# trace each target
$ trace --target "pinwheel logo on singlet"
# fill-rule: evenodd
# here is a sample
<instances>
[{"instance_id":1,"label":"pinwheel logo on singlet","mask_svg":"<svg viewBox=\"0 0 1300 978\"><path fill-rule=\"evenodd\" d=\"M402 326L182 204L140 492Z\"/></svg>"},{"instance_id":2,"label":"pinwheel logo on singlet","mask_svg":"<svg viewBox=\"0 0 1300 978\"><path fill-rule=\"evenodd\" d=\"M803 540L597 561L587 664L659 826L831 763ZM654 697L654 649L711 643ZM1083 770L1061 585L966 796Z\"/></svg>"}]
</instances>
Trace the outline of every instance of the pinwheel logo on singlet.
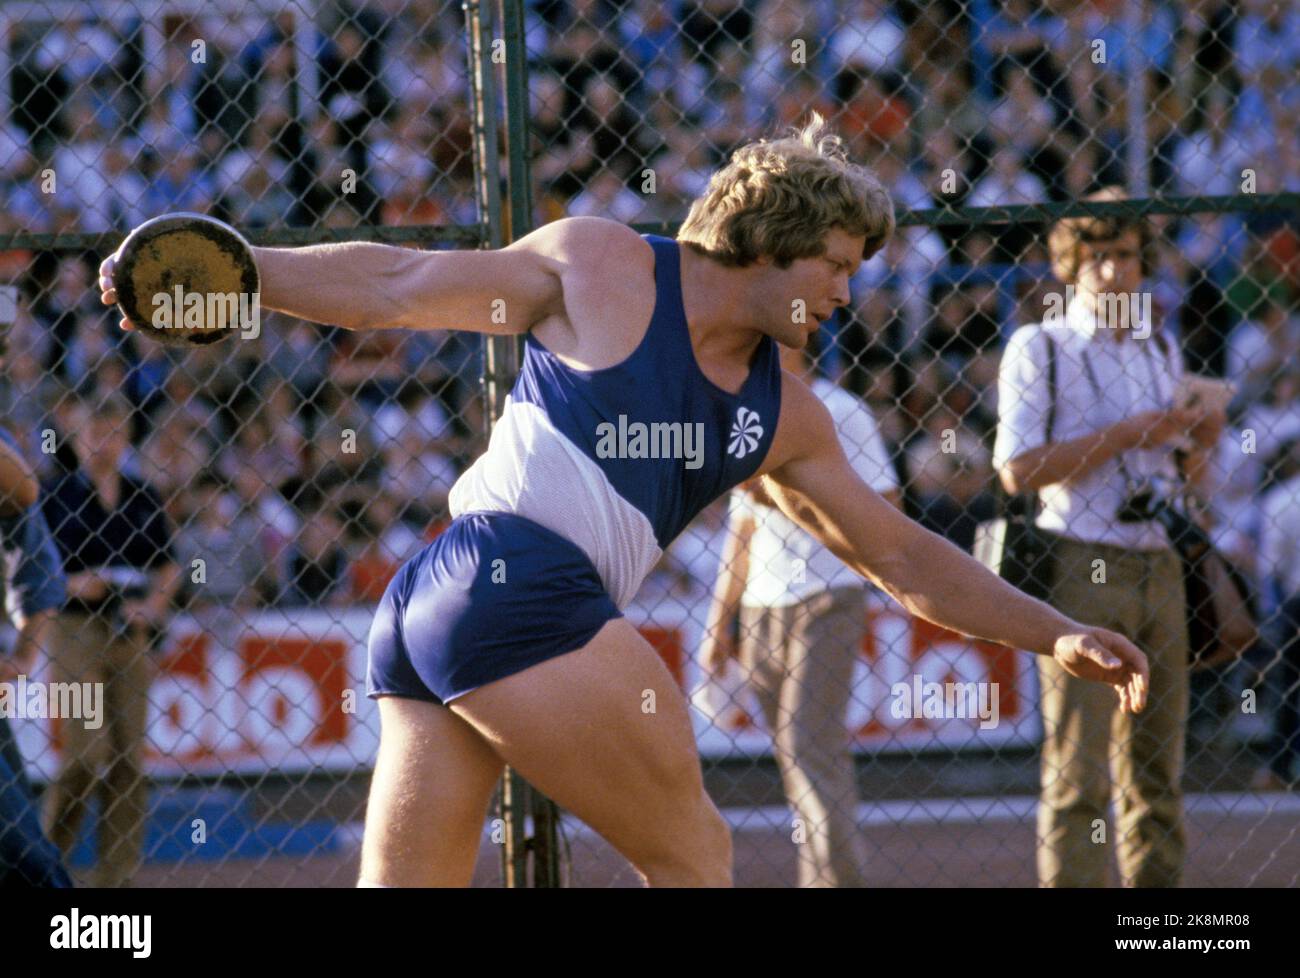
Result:
<instances>
[{"instance_id":1,"label":"pinwheel logo on singlet","mask_svg":"<svg viewBox=\"0 0 1300 978\"><path fill-rule=\"evenodd\" d=\"M738 409L736 419L731 429L727 453L740 459L756 449L763 434L763 430L758 413L742 406Z\"/></svg>"}]
</instances>

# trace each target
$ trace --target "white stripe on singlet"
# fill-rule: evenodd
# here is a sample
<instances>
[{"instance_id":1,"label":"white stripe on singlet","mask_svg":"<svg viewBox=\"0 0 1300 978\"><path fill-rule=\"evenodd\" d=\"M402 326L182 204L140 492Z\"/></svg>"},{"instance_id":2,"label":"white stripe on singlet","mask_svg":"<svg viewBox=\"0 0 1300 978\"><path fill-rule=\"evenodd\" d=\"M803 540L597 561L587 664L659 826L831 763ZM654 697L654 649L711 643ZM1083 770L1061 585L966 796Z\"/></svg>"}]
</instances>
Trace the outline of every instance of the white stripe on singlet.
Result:
<instances>
[{"instance_id":1,"label":"white stripe on singlet","mask_svg":"<svg viewBox=\"0 0 1300 978\"><path fill-rule=\"evenodd\" d=\"M600 466L554 427L541 407L507 397L503 413L493 430L487 451L455 482L448 502L452 516L481 511L516 513L569 539L589 557L616 606L622 611L632 601L643 580L663 554L647 517L617 492Z\"/></svg>"}]
</instances>

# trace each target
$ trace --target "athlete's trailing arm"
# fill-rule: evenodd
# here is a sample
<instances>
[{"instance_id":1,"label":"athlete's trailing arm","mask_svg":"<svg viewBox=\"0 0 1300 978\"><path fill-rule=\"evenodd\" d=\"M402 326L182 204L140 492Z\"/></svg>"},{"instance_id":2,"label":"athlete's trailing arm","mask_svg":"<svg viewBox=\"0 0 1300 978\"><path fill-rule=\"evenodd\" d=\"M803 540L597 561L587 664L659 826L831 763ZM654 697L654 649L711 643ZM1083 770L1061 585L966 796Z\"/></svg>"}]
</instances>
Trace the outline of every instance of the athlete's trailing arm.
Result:
<instances>
[{"instance_id":1,"label":"athlete's trailing arm","mask_svg":"<svg viewBox=\"0 0 1300 978\"><path fill-rule=\"evenodd\" d=\"M499 334L523 334L547 315L563 311L563 278L570 267L610 253L610 242L627 239L627 227L601 218L575 217L549 223L503 249L426 251L370 242L347 242L288 248L252 248L261 279L261 307L310 321L357 330L392 328L450 329ZM112 278L114 259L110 256L100 268L101 299L106 305L116 301Z\"/></svg>"},{"instance_id":2,"label":"athlete's trailing arm","mask_svg":"<svg viewBox=\"0 0 1300 978\"><path fill-rule=\"evenodd\" d=\"M1137 713L1145 704L1149 679L1147 659L1129 640L1109 630L1082 625L1007 584L964 551L904 516L868 487L852 470L837 439L829 413L805 385L787 374L783 383L781 416L776 437L763 468L765 489L785 513L824 542L841 559L886 590L910 612L954 631L1056 658L1068 672L1084 678L1116 685L1123 710Z\"/></svg>"}]
</instances>

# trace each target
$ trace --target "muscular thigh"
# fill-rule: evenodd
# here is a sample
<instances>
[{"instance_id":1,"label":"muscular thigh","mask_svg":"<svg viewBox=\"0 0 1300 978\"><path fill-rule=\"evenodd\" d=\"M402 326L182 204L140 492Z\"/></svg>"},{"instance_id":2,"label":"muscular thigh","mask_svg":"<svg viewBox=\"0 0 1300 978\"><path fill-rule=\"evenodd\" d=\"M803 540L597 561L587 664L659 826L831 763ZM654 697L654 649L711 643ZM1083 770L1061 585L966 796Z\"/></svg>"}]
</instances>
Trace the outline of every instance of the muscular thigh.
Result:
<instances>
[{"instance_id":1,"label":"muscular thigh","mask_svg":"<svg viewBox=\"0 0 1300 978\"><path fill-rule=\"evenodd\" d=\"M662 850L676 852L696 834L704 812L714 811L705 793L687 702L657 653L624 618L609 622L583 649L541 663L457 698L451 710L471 723L508 763L560 805L580 817L639 865L658 859Z\"/></svg>"},{"instance_id":2,"label":"muscular thigh","mask_svg":"<svg viewBox=\"0 0 1300 978\"><path fill-rule=\"evenodd\" d=\"M504 763L469 725L439 704L387 695L379 699L382 732L367 812L361 874L367 882L391 886L465 886L472 877L487 806Z\"/></svg>"}]
</instances>

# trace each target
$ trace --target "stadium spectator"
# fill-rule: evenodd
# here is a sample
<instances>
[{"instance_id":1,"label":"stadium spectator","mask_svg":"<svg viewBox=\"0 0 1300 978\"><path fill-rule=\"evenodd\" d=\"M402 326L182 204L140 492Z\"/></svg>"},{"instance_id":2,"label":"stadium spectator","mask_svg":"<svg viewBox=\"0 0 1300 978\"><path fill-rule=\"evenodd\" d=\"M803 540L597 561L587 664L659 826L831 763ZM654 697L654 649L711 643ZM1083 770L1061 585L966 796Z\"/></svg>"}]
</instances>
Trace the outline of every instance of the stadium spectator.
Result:
<instances>
[{"instance_id":1,"label":"stadium spectator","mask_svg":"<svg viewBox=\"0 0 1300 978\"><path fill-rule=\"evenodd\" d=\"M172 211L183 210L205 213L214 207L217 196L215 182L209 170L200 170L198 153L188 144L169 142L149 144L157 148L157 170L146 183L141 203L146 216L154 216Z\"/></svg>"},{"instance_id":2,"label":"stadium spectator","mask_svg":"<svg viewBox=\"0 0 1300 978\"><path fill-rule=\"evenodd\" d=\"M1184 194L1231 195L1241 192L1242 170L1250 161L1243 156L1245 145L1242 131L1234 124L1232 95L1225 89L1214 88L1205 93L1199 124L1185 136L1175 152L1174 165L1179 192Z\"/></svg>"},{"instance_id":3,"label":"stadium spectator","mask_svg":"<svg viewBox=\"0 0 1300 978\"><path fill-rule=\"evenodd\" d=\"M902 444L909 430L908 423L900 409L899 379L904 373L904 366L892 355L880 347L868 347L861 356L854 358L853 362L843 374L840 383L846 390L861 399L871 412L875 421L877 430L885 445L887 457L891 460L899 486L907 482Z\"/></svg>"},{"instance_id":4,"label":"stadium spectator","mask_svg":"<svg viewBox=\"0 0 1300 978\"><path fill-rule=\"evenodd\" d=\"M841 120L854 150L865 159L874 160L877 166L884 160L894 160L901 166L908 154L907 145L911 137L908 129L911 110L901 93L889 93L877 77L850 70L839 75L838 85L843 101ZM781 121L788 123L799 111L792 97L783 103ZM797 77L805 85L802 94L807 94L817 83L806 73ZM834 106L826 105L827 110L834 111Z\"/></svg>"},{"instance_id":5,"label":"stadium spectator","mask_svg":"<svg viewBox=\"0 0 1300 978\"><path fill-rule=\"evenodd\" d=\"M180 513L172 508L184 504L186 490L192 485L218 447L209 432L195 425L190 417L182 412L174 411L168 413L152 430L139 447L138 456L140 475L155 488L173 520L178 522Z\"/></svg>"},{"instance_id":6,"label":"stadium spectator","mask_svg":"<svg viewBox=\"0 0 1300 978\"><path fill-rule=\"evenodd\" d=\"M617 28L628 55L642 76L642 82L649 91L668 92L676 85L682 61L678 25L674 20L672 7L658 0L634 0L618 20Z\"/></svg>"},{"instance_id":7,"label":"stadium spectator","mask_svg":"<svg viewBox=\"0 0 1300 978\"><path fill-rule=\"evenodd\" d=\"M101 163L105 181L105 192L98 205L106 217L107 227L124 234L141 223L149 216L142 206L146 198L148 186L140 171L141 167L138 158L142 148L134 140L110 139L105 145Z\"/></svg>"},{"instance_id":8,"label":"stadium spectator","mask_svg":"<svg viewBox=\"0 0 1300 978\"><path fill-rule=\"evenodd\" d=\"M1267 379L1267 383L1261 395L1246 408L1243 421L1244 427L1255 434L1257 451L1267 456L1280 449L1283 443L1300 434L1300 371L1295 363L1291 363Z\"/></svg>"},{"instance_id":9,"label":"stadium spectator","mask_svg":"<svg viewBox=\"0 0 1300 978\"><path fill-rule=\"evenodd\" d=\"M449 44L435 33L419 31L397 37L389 50L383 66L385 84L398 100L404 111L412 110L426 114L433 105L460 95L466 82L464 57L457 44Z\"/></svg>"},{"instance_id":10,"label":"stadium spectator","mask_svg":"<svg viewBox=\"0 0 1300 978\"><path fill-rule=\"evenodd\" d=\"M906 465L909 478L908 493L919 511L918 519L923 525L969 551L973 546L976 524L993 516L993 501L990 494L992 475L989 451L979 433L972 428L970 417L949 407L946 398L927 413L920 433L906 445Z\"/></svg>"},{"instance_id":11,"label":"stadium spectator","mask_svg":"<svg viewBox=\"0 0 1300 978\"><path fill-rule=\"evenodd\" d=\"M6 683L36 674L37 656L47 649L53 618L66 601L66 583L48 527L38 506L39 484L14 437L0 426L0 566L3 570L6 611L10 622L17 628L17 637L8 654L0 653L0 682ZM37 886L69 888L72 884L59 853L41 829L40 816L22 757L5 711L0 711L0 890ZM68 726L91 721L90 717L64 718Z\"/></svg>"},{"instance_id":12,"label":"stadium spectator","mask_svg":"<svg viewBox=\"0 0 1300 978\"><path fill-rule=\"evenodd\" d=\"M604 165L590 177L585 188L568 203L568 216L593 216L609 218L625 223L639 220L646 206L642 198L627 187L623 169Z\"/></svg>"},{"instance_id":13,"label":"stadium spectator","mask_svg":"<svg viewBox=\"0 0 1300 978\"><path fill-rule=\"evenodd\" d=\"M237 458L251 462L267 484L273 487L283 485L299 473L304 450L300 433L294 425L286 420L276 423L268 410L259 411L239 421L232 439L227 444L222 458L221 471L223 479L232 479L234 474L228 465L231 459Z\"/></svg>"},{"instance_id":14,"label":"stadium spectator","mask_svg":"<svg viewBox=\"0 0 1300 978\"><path fill-rule=\"evenodd\" d=\"M944 361L947 368L960 378L973 359L991 354L999 342L999 327L996 319L976 307L972 298L973 288L956 282L935 283L931 291L933 317L921 339L922 351Z\"/></svg>"},{"instance_id":15,"label":"stadium spectator","mask_svg":"<svg viewBox=\"0 0 1300 978\"><path fill-rule=\"evenodd\" d=\"M275 153L273 136L274 125L265 117L250 128L247 138L247 147L235 147L223 157L216 175L216 185L222 211L243 225L254 228L279 226L285 223L296 201L288 186L289 164Z\"/></svg>"},{"instance_id":16,"label":"stadium spectator","mask_svg":"<svg viewBox=\"0 0 1300 978\"><path fill-rule=\"evenodd\" d=\"M1280 456L1278 482L1262 499L1260 571L1268 599L1267 606L1275 612L1268 619L1268 636L1274 655L1266 671L1273 673L1273 682L1278 699L1268 753L1268 766L1255 781L1256 786L1270 790L1293 790L1300 773L1295 765L1300 753L1300 435L1284 445Z\"/></svg>"},{"instance_id":17,"label":"stadium spectator","mask_svg":"<svg viewBox=\"0 0 1300 978\"><path fill-rule=\"evenodd\" d=\"M760 704L780 770L787 801L806 831L806 842L798 846L798 884L805 887L858 887L868 885L866 850L855 817L858 799L846 720L853 674L866 634L866 594L863 580L778 510L760 489L753 497L740 488L731 494L727 528L700 656L703 667L718 676L734 658ZM828 406L849 462L863 481L898 506L898 484L871 414L858 399L824 378L813 378L811 389ZM806 350L783 349L783 367L801 377L812 372L812 361Z\"/></svg>"},{"instance_id":18,"label":"stadium spectator","mask_svg":"<svg viewBox=\"0 0 1300 978\"><path fill-rule=\"evenodd\" d=\"M1086 60L1092 63L1092 40L1104 41L1104 47L1096 49L1105 57L1095 63L1100 69L1120 78L1126 77L1133 68L1145 74L1154 70L1169 73L1174 63L1178 19L1170 5L1160 0L1137 0L1136 6L1139 19L1138 36L1131 38L1126 5L1063 4L1066 19L1078 23L1078 36L1088 40L1075 48L1075 52L1086 52L1089 56ZM1130 63L1136 56L1136 65Z\"/></svg>"},{"instance_id":19,"label":"stadium spectator","mask_svg":"<svg viewBox=\"0 0 1300 978\"><path fill-rule=\"evenodd\" d=\"M0 388L3 392L0 409L13 427L21 444L23 456L34 461L38 478L43 478L53 460L52 455L41 450L42 433L49 427L49 418L60 389L58 385L42 368L37 353L33 351L30 334L33 328L21 302L17 322L6 334L0 334L0 352L5 368L0 376Z\"/></svg>"},{"instance_id":20,"label":"stadium spectator","mask_svg":"<svg viewBox=\"0 0 1300 978\"><path fill-rule=\"evenodd\" d=\"M1046 193L1043 183L1035 176L1026 170L1024 157L1014 148L1003 144L996 150L987 172L974 185L965 203L972 207L982 207L1040 203L1046 200Z\"/></svg>"},{"instance_id":21,"label":"stadium spectator","mask_svg":"<svg viewBox=\"0 0 1300 978\"><path fill-rule=\"evenodd\" d=\"M1007 74L1004 95L992 105L989 121L1001 146L1008 147L1027 160L1046 148L1058 148L1067 138L1056 125L1055 115L1050 105L1040 94L1029 69L1018 66Z\"/></svg>"},{"instance_id":22,"label":"stadium spectator","mask_svg":"<svg viewBox=\"0 0 1300 978\"><path fill-rule=\"evenodd\" d=\"M680 12L680 33L687 43L688 57L708 64L710 60L720 68L722 63L719 49L731 45L748 49L755 27L755 21L763 19L761 13L757 14L742 0L684 0Z\"/></svg>"},{"instance_id":23,"label":"stadium spectator","mask_svg":"<svg viewBox=\"0 0 1300 978\"><path fill-rule=\"evenodd\" d=\"M1259 539L1262 531L1260 497L1266 473L1268 455L1262 458L1260 452L1244 452L1243 448L1255 434L1248 435L1239 425L1230 425L1227 435L1222 439L1209 478L1212 494L1210 498L1212 539L1217 550L1256 586L1262 585L1262 570L1259 564ZM1265 445L1272 444L1272 439L1265 438Z\"/></svg>"},{"instance_id":24,"label":"stadium spectator","mask_svg":"<svg viewBox=\"0 0 1300 978\"><path fill-rule=\"evenodd\" d=\"M93 731L75 723L64 727L61 766L48 792L47 830L65 856L71 851L92 795L100 800L98 860L92 877L96 886L128 886L142 861L145 824L149 811L149 787L142 765L149 688L157 665L152 655L167 624L180 575L174 560L172 532L156 490L122 470L132 413L131 405L118 393L91 400L77 398L68 406L69 425L61 434L74 442L76 465L48 484L42 503L68 580L68 600L56 622L51 658L55 682L103 682L104 726Z\"/></svg>"},{"instance_id":25,"label":"stadium spectator","mask_svg":"<svg viewBox=\"0 0 1300 978\"><path fill-rule=\"evenodd\" d=\"M312 221L320 220L341 192L346 169L354 169L355 155L344 135L341 122L328 111L322 111L312 121L309 128L308 168L311 175L312 185L304 203L308 210L308 218Z\"/></svg>"},{"instance_id":26,"label":"stadium spectator","mask_svg":"<svg viewBox=\"0 0 1300 978\"><path fill-rule=\"evenodd\" d=\"M369 173L377 193L386 200L396 197L401 186L413 180L419 185L429 185L437 173L426 152L436 136L428 112L405 103L392 124L380 123L375 126L368 140L369 154Z\"/></svg>"},{"instance_id":27,"label":"stadium spectator","mask_svg":"<svg viewBox=\"0 0 1300 978\"><path fill-rule=\"evenodd\" d=\"M721 80L712 88L711 97L702 104L694 107L701 117L698 134L683 129L679 120L664 119L657 128L664 134L663 138L669 141L687 139L703 153L703 159L693 167L701 177L706 177L710 158L727 158L734 149L743 144L754 130L756 117L744 88L740 83L730 80Z\"/></svg>"},{"instance_id":28,"label":"stadium spectator","mask_svg":"<svg viewBox=\"0 0 1300 978\"><path fill-rule=\"evenodd\" d=\"M199 135L198 118L188 93L189 75L197 69L192 64L186 50L179 43L166 43L162 50L162 63L146 74L144 81L146 96L145 118L138 123L137 131L145 145L160 150L164 147L192 145Z\"/></svg>"},{"instance_id":29,"label":"stadium spectator","mask_svg":"<svg viewBox=\"0 0 1300 978\"><path fill-rule=\"evenodd\" d=\"M69 138L54 152L53 167L56 180L55 188L78 209L84 230L101 231L113 229L112 215L107 209L110 187L103 163L109 144L109 135L96 117L93 104L87 94L83 92L73 98L68 107Z\"/></svg>"},{"instance_id":30,"label":"stadium spectator","mask_svg":"<svg viewBox=\"0 0 1300 978\"><path fill-rule=\"evenodd\" d=\"M324 384L330 368L332 350L320 328L316 325L297 320L284 321L277 313L269 313L265 325L266 360L273 378L269 383L273 386L286 386L291 390L296 401L309 411L314 408L316 395Z\"/></svg>"},{"instance_id":31,"label":"stadium spectator","mask_svg":"<svg viewBox=\"0 0 1300 978\"><path fill-rule=\"evenodd\" d=\"M248 517L250 524L257 526L256 543L265 564L269 578L274 583L267 588L278 600L283 588L286 571L287 550L290 542L298 534L301 524L298 516L282 492L269 485L250 460L237 459L231 485L239 506L238 515Z\"/></svg>"},{"instance_id":32,"label":"stadium spectator","mask_svg":"<svg viewBox=\"0 0 1300 978\"><path fill-rule=\"evenodd\" d=\"M373 557L384 565L389 572L388 577L403 563L423 547L426 541L425 532L428 527L412 519L411 507L407 506L405 498L397 496L390 492L382 490L366 500L362 514L373 541Z\"/></svg>"},{"instance_id":33,"label":"stadium spectator","mask_svg":"<svg viewBox=\"0 0 1300 978\"><path fill-rule=\"evenodd\" d=\"M971 11L975 18L972 25L972 53L986 96L993 97L1004 84L1004 73L1016 63L1032 66L1037 81L1044 90L1052 90L1062 77L1062 66L1054 52L1068 46L1068 28L1064 21L1047 9L1039 9L1029 0L1006 0L999 10L990 4L977 6ZM990 11L991 15L981 22L980 15Z\"/></svg>"},{"instance_id":34,"label":"stadium spectator","mask_svg":"<svg viewBox=\"0 0 1300 978\"><path fill-rule=\"evenodd\" d=\"M642 197L643 209L639 221L671 221L688 208L691 200L704 189L703 171L708 158L704 141L678 129L669 129L667 135L664 151L652 158L649 170L653 175L653 184L648 185L648 192Z\"/></svg>"},{"instance_id":35,"label":"stadium spectator","mask_svg":"<svg viewBox=\"0 0 1300 978\"><path fill-rule=\"evenodd\" d=\"M1146 93L1149 107L1145 113L1146 138L1150 154L1148 177L1151 193L1171 193L1176 180L1174 156L1181 141L1180 123L1184 113L1178 90L1168 75L1154 74L1148 76Z\"/></svg>"},{"instance_id":36,"label":"stadium spectator","mask_svg":"<svg viewBox=\"0 0 1300 978\"><path fill-rule=\"evenodd\" d=\"M341 607L349 601L347 552L341 542L344 531L344 521L338 509L338 500L327 490L319 488L313 483L308 483L299 489L294 501L301 520L299 531L287 548L286 559L287 571L281 601L285 606L328 607Z\"/></svg>"},{"instance_id":37,"label":"stadium spectator","mask_svg":"<svg viewBox=\"0 0 1300 978\"><path fill-rule=\"evenodd\" d=\"M408 501L415 517L423 522L431 521L436 513L444 511L451 488L460 472L448 448L445 429L433 435L420 423L394 424L398 416L393 413L384 414L378 426L382 432L381 455L383 462L382 487L396 498Z\"/></svg>"},{"instance_id":38,"label":"stadium spectator","mask_svg":"<svg viewBox=\"0 0 1300 978\"><path fill-rule=\"evenodd\" d=\"M190 516L178 532L175 547L179 564L186 570L180 595L181 603L191 614L219 609L225 615L230 611L245 612L274 597L266 563L256 542L261 526L251 514L242 510L237 499L226 490L226 480L218 471L209 468L202 471L186 490ZM213 623L205 619L205 626Z\"/></svg>"},{"instance_id":39,"label":"stadium spectator","mask_svg":"<svg viewBox=\"0 0 1300 978\"><path fill-rule=\"evenodd\" d=\"M919 76L915 71L908 78L918 86L913 101L918 105L913 120L921 139L928 141L931 137L945 135L953 142L953 146L942 153L929 153L932 164L942 162L936 169L941 170L956 165L957 148L971 145L987 127L990 110L984 99L972 88L966 70L948 65L930 67L928 61Z\"/></svg>"},{"instance_id":40,"label":"stadium spectator","mask_svg":"<svg viewBox=\"0 0 1300 978\"><path fill-rule=\"evenodd\" d=\"M78 349L78 340L90 326L100 326L104 317L96 305L90 289L91 271L79 255L68 255L57 263L55 280L46 288L41 288L32 306L32 313L47 338L43 363L44 369L55 379L67 382L69 378L89 376L96 364L93 360L87 361L84 350Z\"/></svg>"},{"instance_id":41,"label":"stadium spectator","mask_svg":"<svg viewBox=\"0 0 1300 978\"><path fill-rule=\"evenodd\" d=\"M791 76L800 66L800 62L793 60L796 42L802 41L805 52L804 66L815 56L817 25L813 5L807 0L763 0L757 7L753 50L742 76L727 76L718 70L717 77L740 81L752 105L759 107L769 107L781 92Z\"/></svg>"},{"instance_id":42,"label":"stadium spectator","mask_svg":"<svg viewBox=\"0 0 1300 978\"><path fill-rule=\"evenodd\" d=\"M1233 65L1241 81L1239 113L1251 128L1272 129L1277 102L1284 101L1294 108L1300 101L1300 94L1296 92L1295 80L1300 70L1300 9L1285 0L1245 0L1233 36Z\"/></svg>"},{"instance_id":43,"label":"stadium spectator","mask_svg":"<svg viewBox=\"0 0 1300 978\"><path fill-rule=\"evenodd\" d=\"M1300 317L1290 314L1280 296L1265 294L1257 304L1252 317L1236 326L1229 338L1226 376L1238 386L1239 395L1248 401L1255 401L1267 391L1273 377L1285 372L1300 361Z\"/></svg>"},{"instance_id":44,"label":"stadium spectator","mask_svg":"<svg viewBox=\"0 0 1300 978\"><path fill-rule=\"evenodd\" d=\"M1174 386L1183 371L1175 350L1155 332L1161 325L1138 318L1124 323L1110 321L1099 298L1106 293L1136 294L1149 270L1148 232L1139 222L1113 218L1076 218L1057 222L1048 239L1057 281L1075 288L1063 314L1017 330L1006 347L999 376L999 426L993 461L1008 492L1040 492L1043 508L1036 523L1052 536L1050 602L1065 614L1120 630L1144 649L1151 664L1151 698L1142 715L1119 715L1109 699L1091 696L1053 661L1038 661L1044 733L1037 855L1039 883L1044 886L1105 886L1108 848L1092 843L1114 787L1118 823L1115 832L1121 880L1128 887L1176 886L1181 878L1186 847L1181 788L1188 695L1188 637L1181 565L1162 524L1153 518L1145 501L1179 484L1170 442L1191 436L1193 449L1186 466L1196 488L1204 476L1206 455L1216 445L1224 419L1173 405ZM1107 188L1088 200L1122 200L1122 191ZM1050 386L1050 357L1055 363L1055 400Z\"/></svg>"},{"instance_id":45,"label":"stadium spectator","mask_svg":"<svg viewBox=\"0 0 1300 978\"><path fill-rule=\"evenodd\" d=\"M291 36L284 30L272 25L259 42L250 45L244 50L248 63L244 71L251 77L256 78L257 110L259 118L277 114L287 119L299 118L302 93L298 83L298 68Z\"/></svg>"},{"instance_id":46,"label":"stadium spectator","mask_svg":"<svg viewBox=\"0 0 1300 978\"><path fill-rule=\"evenodd\" d=\"M838 25L830 45L830 51L838 67L856 69L878 76L888 72L896 72L902 65L906 30L891 8L891 4L882 0L858 0L848 8L853 12Z\"/></svg>"},{"instance_id":47,"label":"stadium spectator","mask_svg":"<svg viewBox=\"0 0 1300 978\"><path fill-rule=\"evenodd\" d=\"M329 108L330 114L342 120L347 137L358 138L369 121L385 117L390 112L392 95L384 82L384 47L381 41L383 26L378 11L360 7L346 11L335 25L328 25L318 41L317 61L322 81L319 93L320 103Z\"/></svg>"},{"instance_id":48,"label":"stadium spectator","mask_svg":"<svg viewBox=\"0 0 1300 978\"><path fill-rule=\"evenodd\" d=\"M329 383L323 393L334 387L344 399L354 398L372 410L396 393L406 376L398 354L403 336L390 330L371 330L362 334L349 329L335 330L328 371Z\"/></svg>"}]
</instances>

